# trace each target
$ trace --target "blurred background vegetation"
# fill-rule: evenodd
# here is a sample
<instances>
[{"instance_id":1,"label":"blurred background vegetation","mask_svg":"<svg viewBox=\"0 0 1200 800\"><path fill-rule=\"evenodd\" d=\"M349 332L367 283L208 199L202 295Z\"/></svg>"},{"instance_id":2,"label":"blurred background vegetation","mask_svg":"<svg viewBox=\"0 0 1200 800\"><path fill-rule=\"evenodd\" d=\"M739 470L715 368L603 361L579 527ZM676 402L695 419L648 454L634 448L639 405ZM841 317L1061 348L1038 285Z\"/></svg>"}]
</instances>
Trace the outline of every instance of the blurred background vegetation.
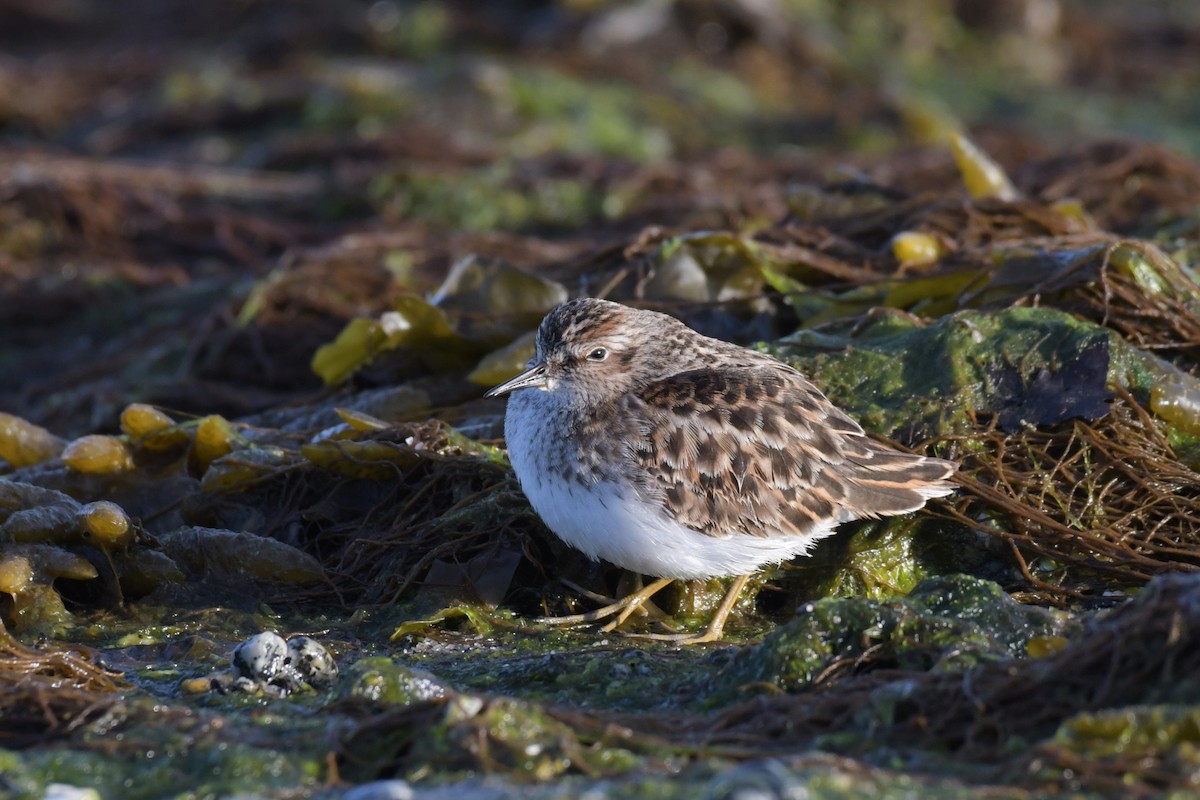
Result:
<instances>
[{"instance_id":1,"label":"blurred background vegetation","mask_svg":"<svg viewBox=\"0 0 1200 800\"><path fill-rule=\"evenodd\" d=\"M1128 3L1117 0L630 0L349 2L220 0L204 4L126 0L5 0L0 5L0 125L6 145L54 143L80 152L161 157L246 166L280 165L285 142L300 150L316 136L339 134L374 143L417 123L446 132L442 146L498 147L504 156L601 155L636 161L691 157L728 144L766 151L827 146L872 151L941 138L954 122L1028 132L1050 145L1113 135L1145 137L1194 154L1199 145L1200 8L1185 0Z\"/></svg>"}]
</instances>

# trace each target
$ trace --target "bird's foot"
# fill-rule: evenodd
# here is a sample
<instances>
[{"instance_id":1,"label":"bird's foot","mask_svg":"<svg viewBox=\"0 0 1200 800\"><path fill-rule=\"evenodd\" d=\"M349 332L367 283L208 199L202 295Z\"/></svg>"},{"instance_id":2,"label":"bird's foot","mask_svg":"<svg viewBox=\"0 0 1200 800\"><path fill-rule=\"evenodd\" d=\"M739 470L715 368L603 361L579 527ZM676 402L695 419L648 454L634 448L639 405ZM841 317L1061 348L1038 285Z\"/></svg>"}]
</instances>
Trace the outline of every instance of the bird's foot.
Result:
<instances>
[{"instance_id":1,"label":"bird's foot","mask_svg":"<svg viewBox=\"0 0 1200 800\"><path fill-rule=\"evenodd\" d=\"M635 612L655 594L670 583L671 579L661 578L624 598L587 613L560 617L539 618L535 621L550 625L576 625L609 620L600 630L607 633L615 631ZM631 638L670 642L682 645L693 645L721 641L724 627L749 576L739 576L730 586L706 628L703 632L652 634L635 633L621 634Z\"/></svg>"},{"instance_id":2,"label":"bird's foot","mask_svg":"<svg viewBox=\"0 0 1200 800\"><path fill-rule=\"evenodd\" d=\"M625 634L628 638L649 640L654 641L669 642L679 645L692 645L716 642L722 640L722 630L705 629L705 631L688 633L666 633L662 634L642 633L633 633Z\"/></svg>"},{"instance_id":3,"label":"bird's foot","mask_svg":"<svg viewBox=\"0 0 1200 800\"><path fill-rule=\"evenodd\" d=\"M667 641L682 645L692 645L720 641L722 637L724 627L741 592L748 580L749 576L739 576L730 586L704 632L690 633L650 634L629 634L633 638L642 638L657 641Z\"/></svg>"},{"instance_id":4,"label":"bird's foot","mask_svg":"<svg viewBox=\"0 0 1200 800\"><path fill-rule=\"evenodd\" d=\"M671 579L661 578L622 599L586 613L554 617L537 618L533 621L543 624L558 626L577 625L613 619L600 629L605 632L611 632L617 628L655 594L670 583Z\"/></svg>"}]
</instances>

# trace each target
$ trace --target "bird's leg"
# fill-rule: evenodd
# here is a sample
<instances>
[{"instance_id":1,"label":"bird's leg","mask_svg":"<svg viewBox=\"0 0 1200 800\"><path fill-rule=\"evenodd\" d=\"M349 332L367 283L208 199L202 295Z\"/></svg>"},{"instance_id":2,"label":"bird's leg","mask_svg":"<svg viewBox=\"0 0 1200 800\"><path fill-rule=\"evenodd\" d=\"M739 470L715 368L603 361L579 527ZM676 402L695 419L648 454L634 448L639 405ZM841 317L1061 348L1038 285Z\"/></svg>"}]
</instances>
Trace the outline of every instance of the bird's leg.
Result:
<instances>
[{"instance_id":1,"label":"bird's leg","mask_svg":"<svg viewBox=\"0 0 1200 800\"><path fill-rule=\"evenodd\" d=\"M670 641L682 644L698 644L717 641L721 639L725 624L750 576L744 575L737 577L730 586L704 632L700 633L666 634L632 634L636 638L643 638L661 641Z\"/></svg>"},{"instance_id":2,"label":"bird's leg","mask_svg":"<svg viewBox=\"0 0 1200 800\"><path fill-rule=\"evenodd\" d=\"M535 622L551 625L572 625L600 621L614 616L618 619L601 629L607 632L612 630L626 620L628 616L659 591L673 581L668 578L660 578L637 591L613 603L586 613L566 616L537 618Z\"/></svg>"},{"instance_id":3,"label":"bird's leg","mask_svg":"<svg viewBox=\"0 0 1200 800\"><path fill-rule=\"evenodd\" d=\"M613 603L586 613L567 616L539 618L536 622L551 625L566 625L581 624L611 619L600 629L604 632L611 632L617 629L636 611L655 594L673 581L668 578L660 578L635 592ZM684 644L697 644L719 641L722 637L724 627L750 577L743 575L735 578L714 613L706 629L699 633L661 634L627 634L632 638L640 638Z\"/></svg>"},{"instance_id":4,"label":"bird's leg","mask_svg":"<svg viewBox=\"0 0 1200 800\"><path fill-rule=\"evenodd\" d=\"M627 618L656 593L671 583L673 579L667 578L660 578L620 601L624 606L617 614L615 619L601 628L602 632L609 632L617 629Z\"/></svg>"}]
</instances>

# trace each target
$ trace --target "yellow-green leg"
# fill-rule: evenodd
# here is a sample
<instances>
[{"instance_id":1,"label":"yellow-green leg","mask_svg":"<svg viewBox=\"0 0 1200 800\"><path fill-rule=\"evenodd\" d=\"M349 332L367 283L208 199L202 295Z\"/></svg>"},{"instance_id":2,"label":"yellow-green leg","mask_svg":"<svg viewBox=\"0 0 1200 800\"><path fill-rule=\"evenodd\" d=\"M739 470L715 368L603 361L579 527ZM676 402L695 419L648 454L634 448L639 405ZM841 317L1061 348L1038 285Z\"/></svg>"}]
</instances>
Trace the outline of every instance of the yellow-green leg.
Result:
<instances>
[{"instance_id":1,"label":"yellow-green leg","mask_svg":"<svg viewBox=\"0 0 1200 800\"><path fill-rule=\"evenodd\" d=\"M643 638L664 641L671 641L680 644L698 644L717 641L721 639L725 624L750 576L745 574L736 578L726 593L705 631L701 633L667 634L635 634L635 638Z\"/></svg>"},{"instance_id":2,"label":"yellow-green leg","mask_svg":"<svg viewBox=\"0 0 1200 800\"><path fill-rule=\"evenodd\" d=\"M615 619L600 629L605 632L615 631L627 618L656 593L671 583L673 579L665 578L660 578L623 599L620 604L624 606L617 614Z\"/></svg>"},{"instance_id":3,"label":"yellow-green leg","mask_svg":"<svg viewBox=\"0 0 1200 800\"><path fill-rule=\"evenodd\" d=\"M604 620L616 616L615 620L602 628L604 632L612 631L621 624L648 599L673 581L668 578L661 578L616 602L586 613L566 616L537 618L536 622L551 625L576 625Z\"/></svg>"}]
</instances>

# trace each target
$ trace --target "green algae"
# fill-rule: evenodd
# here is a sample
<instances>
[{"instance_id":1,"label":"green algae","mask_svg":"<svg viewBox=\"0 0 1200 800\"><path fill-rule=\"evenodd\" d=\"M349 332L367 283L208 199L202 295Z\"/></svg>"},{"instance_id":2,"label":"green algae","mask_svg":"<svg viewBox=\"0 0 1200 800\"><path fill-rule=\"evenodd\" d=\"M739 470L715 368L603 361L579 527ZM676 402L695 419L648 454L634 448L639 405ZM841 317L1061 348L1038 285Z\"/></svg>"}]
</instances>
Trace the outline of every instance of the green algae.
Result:
<instances>
[{"instance_id":1,"label":"green algae","mask_svg":"<svg viewBox=\"0 0 1200 800\"><path fill-rule=\"evenodd\" d=\"M390 217L422 219L451 229L472 231L517 230L532 228L576 228L596 219L604 219L612 202L604 191L575 178L541 177L531 185L518 174L512 165L498 164L471 169L459 175L429 174L416 171L395 172L378 176L371 185L371 196L383 215Z\"/></svg>"},{"instance_id":2,"label":"green algae","mask_svg":"<svg viewBox=\"0 0 1200 800\"><path fill-rule=\"evenodd\" d=\"M342 697L350 697L405 706L446 697L450 691L445 683L431 673L410 667L386 656L375 656L358 660L346 671L340 692Z\"/></svg>"},{"instance_id":3,"label":"green algae","mask_svg":"<svg viewBox=\"0 0 1200 800\"><path fill-rule=\"evenodd\" d=\"M458 605L441 609L426 618L409 620L399 625L390 637L393 641L406 637L421 636L438 629L452 622L479 635L487 635L493 632L497 620L493 612L465 605Z\"/></svg>"},{"instance_id":4,"label":"green algae","mask_svg":"<svg viewBox=\"0 0 1200 800\"><path fill-rule=\"evenodd\" d=\"M875 603L859 599L820 602L816 610L782 627L757 648L705 651L642 650L595 646L594 637L565 633L546 638L513 632L501 637L452 634L459 645L387 657L368 657L349 667L340 697L394 704L420 713L345 740L357 755L342 774L366 780L379 766L399 759L403 773L421 781L471 775L479 768L520 781L556 782L577 774L615 776L698 758L703 768L686 778L687 785L713 785L735 768L692 744L657 749L649 740L621 735L610 739L548 712L547 702L600 710L623 708L644 713L651 702L669 712L742 700L762 674L746 675L746 662L766 657L768 642L782 647L809 620L823 619L824 631L805 640L823 651L803 668L820 672L841 657L918 673L931 670L955 673L974 666L1005 663L1037 636L1060 630L1052 614L1013 603L997 586L963 577L928 582L900 603ZM871 786L909 796L924 783L882 771L869 780L846 775L829 783L829 789ZM879 691L871 706L872 719L887 725L888 709L907 702L899 682L890 693ZM457 690L475 683L490 695L464 694L445 707L434 706L450 692L446 676ZM202 704L209 709L261 709L260 701L223 699ZM172 779L200 783L190 762L181 765L170 757ZM68 782L88 773L52 765L47 774ZM260 724L291 726L288 713L257 714ZM276 786L305 786L306 776L283 771ZM821 785L826 773L801 770L792 779ZM827 742L837 750L855 747L835 735ZM806 664L803 653L776 656ZM410 662L430 669L430 678L410 666ZM951 781L942 785L947 792L963 790ZM271 763L269 751L259 766L265 771ZM251 787L260 774L251 770ZM732 777L721 786L738 785Z\"/></svg>"},{"instance_id":5,"label":"green algae","mask_svg":"<svg viewBox=\"0 0 1200 800\"><path fill-rule=\"evenodd\" d=\"M1160 757L1168 753L1194 770L1200 766L1200 705L1162 705L1134 706L1079 714L1064 721L1052 740L1055 744L1094 758L1124 757L1134 759Z\"/></svg>"},{"instance_id":6,"label":"green algae","mask_svg":"<svg viewBox=\"0 0 1200 800\"><path fill-rule=\"evenodd\" d=\"M591 741L538 705L515 699L502 697L487 699L469 695L458 695L446 703L440 721L416 741L406 760L417 765L418 775L426 764L438 764L451 769L481 761L493 769L520 778L547 782L571 771L595 774L613 774L628 771L644 763L644 758L613 742Z\"/></svg>"},{"instance_id":7,"label":"green algae","mask_svg":"<svg viewBox=\"0 0 1200 800\"><path fill-rule=\"evenodd\" d=\"M346 763L348 774L359 779L384 771L399 770L414 780L470 774L481 766L487 771L506 774L518 780L550 781L570 772L612 772L630 769L641 760L612 746L590 746L572 728L537 705L511 698L457 694L399 709L385 709L382 714L367 718L341 742L353 755Z\"/></svg>"},{"instance_id":8,"label":"green algae","mask_svg":"<svg viewBox=\"0 0 1200 800\"><path fill-rule=\"evenodd\" d=\"M729 703L749 692L770 687L792 693L810 689L825 679L838 664L849 665L869 653L872 660L913 671L942 670L959 671L975 665L1023 656L1030 638L1058 633L1062 623L1048 610L1016 604L997 584L963 575L926 579L906 597L881 602L860 597L820 599L800 609L796 618L778 627L759 644L736 653L729 668L713 680L708 702Z\"/></svg>"},{"instance_id":9,"label":"green algae","mask_svg":"<svg viewBox=\"0 0 1200 800\"><path fill-rule=\"evenodd\" d=\"M655 161L670 157L671 146L669 134L655 123L649 112L654 107L628 85L602 80L585 81L555 69L497 68L487 76L483 87L497 103L528 123L513 136L512 151L524 155L554 151L585 155L607 155L643 161Z\"/></svg>"},{"instance_id":10,"label":"green algae","mask_svg":"<svg viewBox=\"0 0 1200 800\"><path fill-rule=\"evenodd\" d=\"M844 530L822 541L805 560L793 563L776 577L786 590L801 598L846 597L862 596L872 599L884 599L908 593L921 581L933 575L964 572L995 579L1003 569L988 541L960 526L917 515L904 515L895 518L847 525Z\"/></svg>"},{"instance_id":11,"label":"green algae","mask_svg":"<svg viewBox=\"0 0 1200 800\"><path fill-rule=\"evenodd\" d=\"M1075 415L1100 415L1111 384L1149 389L1149 380L1135 351L1111 331L1055 309L1018 307L996 312L961 311L927 326L896 315L882 315L851 335L815 334L803 330L761 348L807 372L836 404L851 411L868 429L890 435L913 430L944 435L974 431L974 415L996 413L1013 426L1054 422ZM1046 405L1047 396L1068 383L1073 388L1057 405Z\"/></svg>"},{"instance_id":12,"label":"green algae","mask_svg":"<svg viewBox=\"0 0 1200 800\"><path fill-rule=\"evenodd\" d=\"M95 789L101 797L121 797L133 800L159 800L163 798L219 798L249 792L268 792L287 787L297 790L315 788L323 772L323 763L316 754L305 755L295 749L275 750L228 742L172 753L168 746L148 747L139 758L121 758L99 751L55 749L25 751L18 753L0 750L0 756L6 762L5 779L13 785L14 797L20 800L42 798L47 785L55 783Z\"/></svg>"},{"instance_id":13,"label":"green algae","mask_svg":"<svg viewBox=\"0 0 1200 800\"><path fill-rule=\"evenodd\" d=\"M678 581L654 596L651 601L656 609L666 615L671 629L687 632L699 632L705 630L715 611L724 599L734 579L724 578L713 578L706 580ZM742 641L760 636L769 624L764 620L753 616L756 606L756 598L767 582L769 573L760 573L749 578L735 603L724 637L731 641Z\"/></svg>"},{"instance_id":14,"label":"green algae","mask_svg":"<svg viewBox=\"0 0 1200 800\"><path fill-rule=\"evenodd\" d=\"M1152 546L1126 552L1123 543L1140 535L1128 515L1139 515L1150 526L1171 527L1189 541L1191 524L1166 486L1194 480L1186 465L1194 460L1200 381L1152 352L1134 346L1115 331L1053 308L1014 307L1000 311L959 311L928 325L910 316L886 313L869 317L850 332L803 330L762 348L808 372L837 405L848 409L867 429L906 441L934 438L940 443L932 449L967 464L963 493L972 505L950 512L964 527L988 527L1024 547L1025 574L1046 585L1091 584L1090 593L1130 584L1118 570L1095 571L1106 562L1129 563L1145 554L1165 569L1178 557ZM819 574L811 579L820 590L836 590L840 579L869 590L873 583L903 587L921 574L935 574L958 558L965 569L995 578L1020 581L1014 560L1000 554L994 541L959 530L943 546L924 550L934 557L925 567L906 558L900 550L880 549L882 571L872 572L867 558L860 578L853 558L842 559L842 572ZM1015 499L996 499L971 481L982 478L988 486L1001 487ZM1120 496L1101 486L1114 481L1142 488ZM1029 524L1020 504L1034 507L1046 519ZM1141 401L1159 422L1143 418L1134 405ZM1078 530L1080 544L1055 539ZM856 557L863 543L853 542L845 550ZM1064 464L1079 464L1066 474L1059 474ZM1020 499L1025 490L1038 500Z\"/></svg>"},{"instance_id":15,"label":"green algae","mask_svg":"<svg viewBox=\"0 0 1200 800\"><path fill-rule=\"evenodd\" d=\"M570 708L640 712L653 708L667 711L695 706L707 676L723 662L725 650L681 650L658 643L611 635L600 639L585 632L529 625L496 630L486 636L460 632L444 632L435 637L401 642L402 650L394 657L398 663L435 675L453 690L491 696L509 696L527 701Z\"/></svg>"},{"instance_id":16,"label":"green algae","mask_svg":"<svg viewBox=\"0 0 1200 800\"><path fill-rule=\"evenodd\" d=\"M60 594L48 585L35 585L26 588L14 606L14 615L8 624L21 631L39 635L58 636L64 635L69 629L74 620L64 603Z\"/></svg>"}]
</instances>

